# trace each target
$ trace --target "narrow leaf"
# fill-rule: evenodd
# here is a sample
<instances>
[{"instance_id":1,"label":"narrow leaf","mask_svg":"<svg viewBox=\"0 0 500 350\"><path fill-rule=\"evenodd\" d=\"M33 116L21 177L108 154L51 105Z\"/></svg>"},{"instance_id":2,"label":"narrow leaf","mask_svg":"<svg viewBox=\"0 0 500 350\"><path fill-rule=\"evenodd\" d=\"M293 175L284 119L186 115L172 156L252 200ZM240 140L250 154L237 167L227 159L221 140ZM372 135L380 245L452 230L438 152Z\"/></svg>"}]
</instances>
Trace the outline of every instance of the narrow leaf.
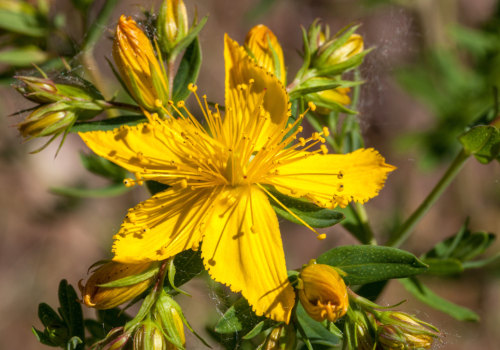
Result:
<instances>
[{"instance_id":1,"label":"narrow leaf","mask_svg":"<svg viewBox=\"0 0 500 350\"><path fill-rule=\"evenodd\" d=\"M476 313L469 309L455 304L439 296L432 291L415 278L408 278L399 280L407 290L422 302L438 310L443 312L460 321L472 321L476 322L479 321L479 317Z\"/></svg>"},{"instance_id":2,"label":"narrow leaf","mask_svg":"<svg viewBox=\"0 0 500 350\"><path fill-rule=\"evenodd\" d=\"M344 219L344 215L334 210L322 208L306 200L290 197L280 193L280 192L273 190L268 190L276 199L269 198L271 205L278 215L294 223L303 224L283 208L276 200L280 202L301 219L311 226L318 228L330 227L338 223Z\"/></svg>"},{"instance_id":3,"label":"narrow leaf","mask_svg":"<svg viewBox=\"0 0 500 350\"><path fill-rule=\"evenodd\" d=\"M94 189L82 188L60 187L52 187L48 189L51 193L70 197L85 198L96 198L116 196L123 194L131 190L131 188L127 187L122 183L114 184L107 187Z\"/></svg>"},{"instance_id":4,"label":"narrow leaf","mask_svg":"<svg viewBox=\"0 0 500 350\"><path fill-rule=\"evenodd\" d=\"M201 48L198 39L195 39L187 48L183 56L174 79L172 96L174 101L186 100L190 93L187 86L191 83L195 84L200 70L202 57L201 54Z\"/></svg>"},{"instance_id":5,"label":"narrow leaf","mask_svg":"<svg viewBox=\"0 0 500 350\"><path fill-rule=\"evenodd\" d=\"M111 130L115 129L123 125L133 126L142 123L147 122L147 120L144 116L140 115L134 115L132 116L122 116L104 120L97 121L83 122L78 122L74 124L70 130L70 132L76 133L79 132L104 131Z\"/></svg>"},{"instance_id":6,"label":"narrow leaf","mask_svg":"<svg viewBox=\"0 0 500 350\"><path fill-rule=\"evenodd\" d=\"M226 311L215 326L215 331L220 334L229 334L237 332L241 332L244 334L248 334L259 323L265 319L261 316L256 316L251 307L245 298L240 298Z\"/></svg>"},{"instance_id":7,"label":"narrow leaf","mask_svg":"<svg viewBox=\"0 0 500 350\"><path fill-rule=\"evenodd\" d=\"M304 335L311 343L333 347L339 346L342 339L339 335L340 331L335 327L335 334L328 330L324 324L316 321L311 318L306 312L301 304L298 304L296 312L297 316L297 320L304 333Z\"/></svg>"}]
</instances>

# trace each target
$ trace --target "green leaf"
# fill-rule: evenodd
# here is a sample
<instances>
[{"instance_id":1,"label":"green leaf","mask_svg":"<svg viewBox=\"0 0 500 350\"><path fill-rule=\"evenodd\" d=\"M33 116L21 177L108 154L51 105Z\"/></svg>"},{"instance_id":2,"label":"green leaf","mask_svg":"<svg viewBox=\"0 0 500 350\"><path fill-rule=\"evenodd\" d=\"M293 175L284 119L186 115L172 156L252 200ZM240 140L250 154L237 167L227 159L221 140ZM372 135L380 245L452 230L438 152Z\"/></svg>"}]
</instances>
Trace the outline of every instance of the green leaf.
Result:
<instances>
[{"instance_id":1,"label":"green leaf","mask_svg":"<svg viewBox=\"0 0 500 350\"><path fill-rule=\"evenodd\" d=\"M294 223L303 224L299 220L292 215L281 206L278 201L288 208L293 213L312 227L321 228L333 226L344 219L344 215L336 211L319 207L312 203L306 200L287 196L275 190L268 189L268 190L272 196L269 199L271 205L278 215Z\"/></svg>"},{"instance_id":2,"label":"green leaf","mask_svg":"<svg viewBox=\"0 0 500 350\"><path fill-rule=\"evenodd\" d=\"M472 233L467 227L468 221L461 228L458 233L437 244L428 252L423 257L424 259L435 258L453 258L463 262L470 260L485 252L485 251L493 242L496 238L494 234L485 232L478 232Z\"/></svg>"},{"instance_id":3,"label":"green leaf","mask_svg":"<svg viewBox=\"0 0 500 350\"><path fill-rule=\"evenodd\" d=\"M333 332L332 332L322 323L316 321L311 318L306 312L301 304L299 303L296 310L297 319L299 326L303 332L302 336L314 344L336 347L339 346L342 339L342 334L334 325Z\"/></svg>"},{"instance_id":4,"label":"green leaf","mask_svg":"<svg viewBox=\"0 0 500 350\"><path fill-rule=\"evenodd\" d=\"M103 131L112 130L118 128L123 125L133 126L142 123L147 122L147 120L144 116L140 115L135 115L131 116L122 116L98 121L82 122L78 122L74 124L70 130L70 132L76 133L80 132Z\"/></svg>"},{"instance_id":5,"label":"green leaf","mask_svg":"<svg viewBox=\"0 0 500 350\"><path fill-rule=\"evenodd\" d=\"M0 52L0 63L16 66L28 66L32 64L40 64L48 59L48 54L35 46L26 46L24 47L19 47L13 48L6 50Z\"/></svg>"},{"instance_id":6,"label":"green leaf","mask_svg":"<svg viewBox=\"0 0 500 350\"><path fill-rule=\"evenodd\" d=\"M215 331L220 334L229 334L237 332L241 332L243 334L247 334L266 318L260 316L256 316L246 299L242 297L235 302L223 315L215 326Z\"/></svg>"},{"instance_id":7,"label":"green leaf","mask_svg":"<svg viewBox=\"0 0 500 350\"><path fill-rule=\"evenodd\" d=\"M75 336L81 339L84 339L84 326L82 309L77 295L73 287L68 284L66 280L62 280L59 285L59 290L58 292L60 305L59 312L66 323L68 327L70 336ZM84 345L83 342L72 349L83 349Z\"/></svg>"},{"instance_id":8,"label":"green leaf","mask_svg":"<svg viewBox=\"0 0 500 350\"><path fill-rule=\"evenodd\" d=\"M476 313L469 309L455 304L439 296L432 291L415 278L407 279L409 278L399 280L407 290L415 296L418 300L438 310L443 312L460 321L472 321L476 322L479 321L479 317Z\"/></svg>"},{"instance_id":9,"label":"green leaf","mask_svg":"<svg viewBox=\"0 0 500 350\"><path fill-rule=\"evenodd\" d=\"M201 258L201 251L194 251L190 249L180 253L175 256L174 263L176 271L174 279L174 283L177 288L189 281L193 278L199 275L204 269L203 262ZM165 287L170 287L167 283Z\"/></svg>"},{"instance_id":10,"label":"green leaf","mask_svg":"<svg viewBox=\"0 0 500 350\"><path fill-rule=\"evenodd\" d=\"M110 179L114 182L122 182L127 175L127 171L106 159L97 155L93 153L89 154L80 153L80 158L83 165L87 170L93 173Z\"/></svg>"},{"instance_id":11,"label":"green leaf","mask_svg":"<svg viewBox=\"0 0 500 350\"><path fill-rule=\"evenodd\" d=\"M33 327L32 328L32 332L35 336L39 342L45 345L53 347L57 347L61 344L55 343L54 343L46 332L43 332Z\"/></svg>"},{"instance_id":12,"label":"green leaf","mask_svg":"<svg viewBox=\"0 0 500 350\"><path fill-rule=\"evenodd\" d=\"M339 80L333 81L329 79L313 79L315 78L307 80L296 88L291 91L289 95L291 99L295 99L308 94L321 91L327 90L334 89L338 87L351 87L359 85L364 82L358 81L341 81Z\"/></svg>"},{"instance_id":13,"label":"green leaf","mask_svg":"<svg viewBox=\"0 0 500 350\"><path fill-rule=\"evenodd\" d=\"M46 327L54 325L62 325L63 321L59 316L48 304L44 303L40 303L38 309L38 316L43 325Z\"/></svg>"},{"instance_id":14,"label":"green leaf","mask_svg":"<svg viewBox=\"0 0 500 350\"><path fill-rule=\"evenodd\" d=\"M453 275L457 275L463 272L464 269L460 260L453 258L448 258L444 259L438 258L430 258L421 260L430 267L427 269L426 274L445 276Z\"/></svg>"},{"instance_id":15,"label":"green leaf","mask_svg":"<svg viewBox=\"0 0 500 350\"><path fill-rule=\"evenodd\" d=\"M489 125L483 125L471 128L470 130L459 136L459 140L468 154L474 155L477 160L481 163L486 164L490 162L494 159L500 160L499 156L500 154L500 131L496 127Z\"/></svg>"},{"instance_id":16,"label":"green leaf","mask_svg":"<svg viewBox=\"0 0 500 350\"><path fill-rule=\"evenodd\" d=\"M116 196L123 194L131 190L131 188L125 186L122 182L117 184L113 184L107 187L91 189L85 188L58 187L53 187L49 188L49 191L54 194L61 195L69 197L84 198L98 198Z\"/></svg>"},{"instance_id":17,"label":"green leaf","mask_svg":"<svg viewBox=\"0 0 500 350\"><path fill-rule=\"evenodd\" d=\"M395 278L401 278L411 276L425 272L427 270L427 266L411 253L395 248L380 246L358 245L352 246L344 246L335 248L319 256L317 260L318 263L327 264L338 268L342 270L348 275L344 277L347 284L354 285L370 283Z\"/></svg>"},{"instance_id":18,"label":"green leaf","mask_svg":"<svg viewBox=\"0 0 500 350\"><path fill-rule=\"evenodd\" d=\"M196 38L187 48L183 56L174 79L172 97L174 101L186 100L190 93L187 86L191 83L195 84L200 70L202 58L199 40Z\"/></svg>"},{"instance_id":19,"label":"green leaf","mask_svg":"<svg viewBox=\"0 0 500 350\"><path fill-rule=\"evenodd\" d=\"M138 274L129 276L103 284L99 284L98 287L108 288L112 288L123 287L133 285L149 279L153 277L158 273L159 267L157 266L145 271Z\"/></svg>"},{"instance_id":20,"label":"green leaf","mask_svg":"<svg viewBox=\"0 0 500 350\"><path fill-rule=\"evenodd\" d=\"M341 223L343 227L353 235L357 239L363 244L367 244L370 242L372 235L367 226L364 225L355 208L355 203L350 203L346 208L342 208L338 207L335 210L345 215L345 219Z\"/></svg>"},{"instance_id":21,"label":"green leaf","mask_svg":"<svg viewBox=\"0 0 500 350\"><path fill-rule=\"evenodd\" d=\"M9 11L4 9L0 9L0 28L7 31L26 35L34 37L43 37L47 32L47 30L39 19L39 15L33 6L24 2L18 6L20 6L19 12Z\"/></svg>"}]
</instances>

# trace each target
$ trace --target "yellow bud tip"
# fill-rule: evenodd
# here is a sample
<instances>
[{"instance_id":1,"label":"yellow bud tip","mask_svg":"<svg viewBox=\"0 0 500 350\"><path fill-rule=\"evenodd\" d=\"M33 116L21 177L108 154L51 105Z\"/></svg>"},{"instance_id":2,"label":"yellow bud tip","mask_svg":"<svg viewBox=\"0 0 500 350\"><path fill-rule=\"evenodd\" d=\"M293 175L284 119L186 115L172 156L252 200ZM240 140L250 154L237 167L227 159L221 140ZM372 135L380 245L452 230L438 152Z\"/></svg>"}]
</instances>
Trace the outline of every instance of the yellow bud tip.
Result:
<instances>
[{"instance_id":1,"label":"yellow bud tip","mask_svg":"<svg viewBox=\"0 0 500 350\"><path fill-rule=\"evenodd\" d=\"M317 237L318 240L324 240L326 238L326 234L322 233L323 234L319 234Z\"/></svg>"},{"instance_id":2,"label":"yellow bud tip","mask_svg":"<svg viewBox=\"0 0 500 350\"><path fill-rule=\"evenodd\" d=\"M309 101L308 104L308 106L311 110L312 111L314 112L316 110L316 106L313 102Z\"/></svg>"},{"instance_id":3,"label":"yellow bud tip","mask_svg":"<svg viewBox=\"0 0 500 350\"><path fill-rule=\"evenodd\" d=\"M326 138L327 137L330 135L330 131L329 131L328 127L325 126L322 128L323 134Z\"/></svg>"}]
</instances>

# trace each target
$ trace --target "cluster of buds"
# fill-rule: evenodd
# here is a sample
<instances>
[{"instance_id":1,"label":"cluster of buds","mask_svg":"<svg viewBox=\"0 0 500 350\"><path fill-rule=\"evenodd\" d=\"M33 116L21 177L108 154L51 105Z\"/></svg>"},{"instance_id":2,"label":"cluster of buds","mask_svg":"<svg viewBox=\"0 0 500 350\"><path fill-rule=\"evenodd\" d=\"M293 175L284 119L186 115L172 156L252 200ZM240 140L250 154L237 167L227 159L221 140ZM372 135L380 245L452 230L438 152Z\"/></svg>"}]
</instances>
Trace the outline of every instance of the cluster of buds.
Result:
<instances>
[{"instance_id":1,"label":"cluster of buds","mask_svg":"<svg viewBox=\"0 0 500 350\"><path fill-rule=\"evenodd\" d=\"M347 341L351 347L364 350L373 349L388 350L401 349L399 350L412 349L428 349L439 336L439 330L435 327L413 316L403 312L390 310L386 311L378 311L381 307L351 292L351 306L347 314L345 325L346 329L345 333L349 335Z\"/></svg>"},{"instance_id":2,"label":"cluster of buds","mask_svg":"<svg viewBox=\"0 0 500 350\"><path fill-rule=\"evenodd\" d=\"M80 85L59 84L50 79L45 76L42 78L27 76L17 76L16 79L21 83L15 88L28 99L39 104L18 126L19 131L23 137L30 139L37 137L53 136L49 142L62 133L67 133L72 125L78 120L87 120L94 117L107 107L102 95L87 82L83 81Z\"/></svg>"},{"instance_id":3,"label":"cluster of buds","mask_svg":"<svg viewBox=\"0 0 500 350\"><path fill-rule=\"evenodd\" d=\"M413 316L402 312L394 311L380 312L376 317L377 340L383 349L426 349L430 348L432 344L439 334L438 329L428 323L422 321Z\"/></svg>"},{"instance_id":4,"label":"cluster of buds","mask_svg":"<svg viewBox=\"0 0 500 350\"><path fill-rule=\"evenodd\" d=\"M325 319L331 322L335 322L347 312L349 304L347 289L345 283L337 270L329 265L319 264L312 262L303 268L300 274L300 280L298 290L298 295L302 305L311 318L321 323Z\"/></svg>"},{"instance_id":5,"label":"cluster of buds","mask_svg":"<svg viewBox=\"0 0 500 350\"><path fill-rule=\"evenodd\" d=\"M362 36L355 33L357 26L342 30L333 37L330 37L330 30L328 26L324 26L316 19L306 32L304 29L304 63L289 88L291 96L298 94L305 94L305 98L318 106L317 113L326 114L331 110L354 113L345 107L351 103L350 88L359 84L359 82L342 80L342 75L360 65L369 50L364 50L364 44Z\"/></svg>"}]
</instances>

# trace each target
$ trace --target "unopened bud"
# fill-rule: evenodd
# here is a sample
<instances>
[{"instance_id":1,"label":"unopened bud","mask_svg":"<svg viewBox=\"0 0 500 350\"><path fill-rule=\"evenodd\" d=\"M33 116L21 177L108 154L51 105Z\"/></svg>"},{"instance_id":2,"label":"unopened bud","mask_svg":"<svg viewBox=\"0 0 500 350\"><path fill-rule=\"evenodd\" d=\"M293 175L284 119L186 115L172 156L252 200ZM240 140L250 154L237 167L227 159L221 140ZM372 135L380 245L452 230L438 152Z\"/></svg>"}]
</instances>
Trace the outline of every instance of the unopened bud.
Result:
<instances>
[{"instance_id":1,"label":"unopened bud","mask_svg":"<svg viewBox=\"0 0 500 350\"><path fill-rule=\"evenodd\" d=\"M164 0L160 8L157 23L157 28L159 40L167 52L169 52L174 48L176 44L186 36L189 30L188 17L185 5L182 0Z\"/></svg>"},{"instance_id":2,"label":"unopened bud","mask_svg":"<svg viewBox=\"0 0 500 350\"><path fill-rule=\"evenodd\" d=\"M377 318L377 326L378 342L385 349L428 349L439 335L439 331L433 326L403 312L389 311L381 313Z\"/></svg>"},{"instance_id":3,"label":"unopened bud","mask_svg":"<svg viewBox=\"0 0 500 350\"><path fill-rule=\"evenodd\" d=\"M298 293L300 301L308 314L315 320L320 322L326 319L329 321L334 322L344 315L347 311L349 305L347 289L342 278L334 268L328 265L314 263L305 267L302 271L300 275L303 284Z\"/></svg>"},{"instance_id":4,"label":"unopened bud","mask_svg":"<svg viewBox=\"0 0 500 350\"><path fill-rule=\"evenodd\" d=\"M80 284L80 288L82 295L82 301L86 306L98 309L109 309L117 306L137 296L146 290L154 280L154 275L135 283L132 282L129 284L121 286L103 286L127 277L139 276L150 270L157 268L157 263L151 262L140 264L125 264L112 261L102 265L94 271L90 277L84 285Z\"/></svg>"},{"instance_id":5,"label":"unopened bud","mask_svg":"<svg viewBox=\"0 0 500 350\"><path fill-rule=\"evenodd\" d=\"M129 93L138 104L149 111L156 111L158 108L156 101L158 100L164 103L169 100L168 91L168 79L162 63L157 59L152 45L149 39L132 18L122 15L119 20L116 30L115 38L113 46L113 56L121 77Z\"/></svg>"},{"instance_id":6,"label":"unopened bud","mask_svg":"<svg viewBox=\"0 0 500 350\"><path fill-rule=\"evenodd\" d=\"M287 325L282 325L273 329L266 338L262 346L258 349L267 350L292 350L296 349L297 343L296 332L292 324Z\"/></svg>"},{"instance_id":7,"label":"unopened bud","mask_svg":"<svg viewBox=\"0 0 500 350\"><path fill-rule=\"evenodd\" d=\"M335 50L328 57L326 61L328 65L333 65L341 63L346 61L356 55L362 52L364 48L364 44L362 36L358 34L351 34L347 41L341 46ZM332 41L320 47L320 53L328 50L328 46L332 45L336 42Z\"/></svg>"},{"instance_id":8,"label":"unopened bud","mask_svg":"<svg viewBox=\"0 0 500 350\"><path fill-rule=\"evenodd\" d=\"M19 131L23 137L29 138L49 136L50 135L57 135L63 132L71 126L73 125L77 118L73 110L67 105L63 103L57 102L55 103L41 106L30 113L26 119L17 126Z\"/></svg>"},{"instance_id":9,"label":"unopened bud","mask_svg":"<svg viewBox=\"0 0 500 350\"><path fill-rule=\"evenodd\" d=\"M185 343L184 323L184 318L181 307L175 302L173 298L163 291L155 304L155 308L153 314L155 320L162 328L164 332L168 335L169 339L168 343L171 347L167 349L173 349L182 348Z\"/></svg>"},{"instance_id":10,"label":"unopened bud","mask_svg":"<svg viewBox=\"0 0 500 350\"><path fill-rule=\"evenodd\" d=\"M284 58L282 48L277 38L271 30L264 25L260 24L253 27L248 33L245 40L245 46L250 52L252 57L258 65L274 75L284 84L286 84L286 74Z\"/></svg>"}]
</instances>

